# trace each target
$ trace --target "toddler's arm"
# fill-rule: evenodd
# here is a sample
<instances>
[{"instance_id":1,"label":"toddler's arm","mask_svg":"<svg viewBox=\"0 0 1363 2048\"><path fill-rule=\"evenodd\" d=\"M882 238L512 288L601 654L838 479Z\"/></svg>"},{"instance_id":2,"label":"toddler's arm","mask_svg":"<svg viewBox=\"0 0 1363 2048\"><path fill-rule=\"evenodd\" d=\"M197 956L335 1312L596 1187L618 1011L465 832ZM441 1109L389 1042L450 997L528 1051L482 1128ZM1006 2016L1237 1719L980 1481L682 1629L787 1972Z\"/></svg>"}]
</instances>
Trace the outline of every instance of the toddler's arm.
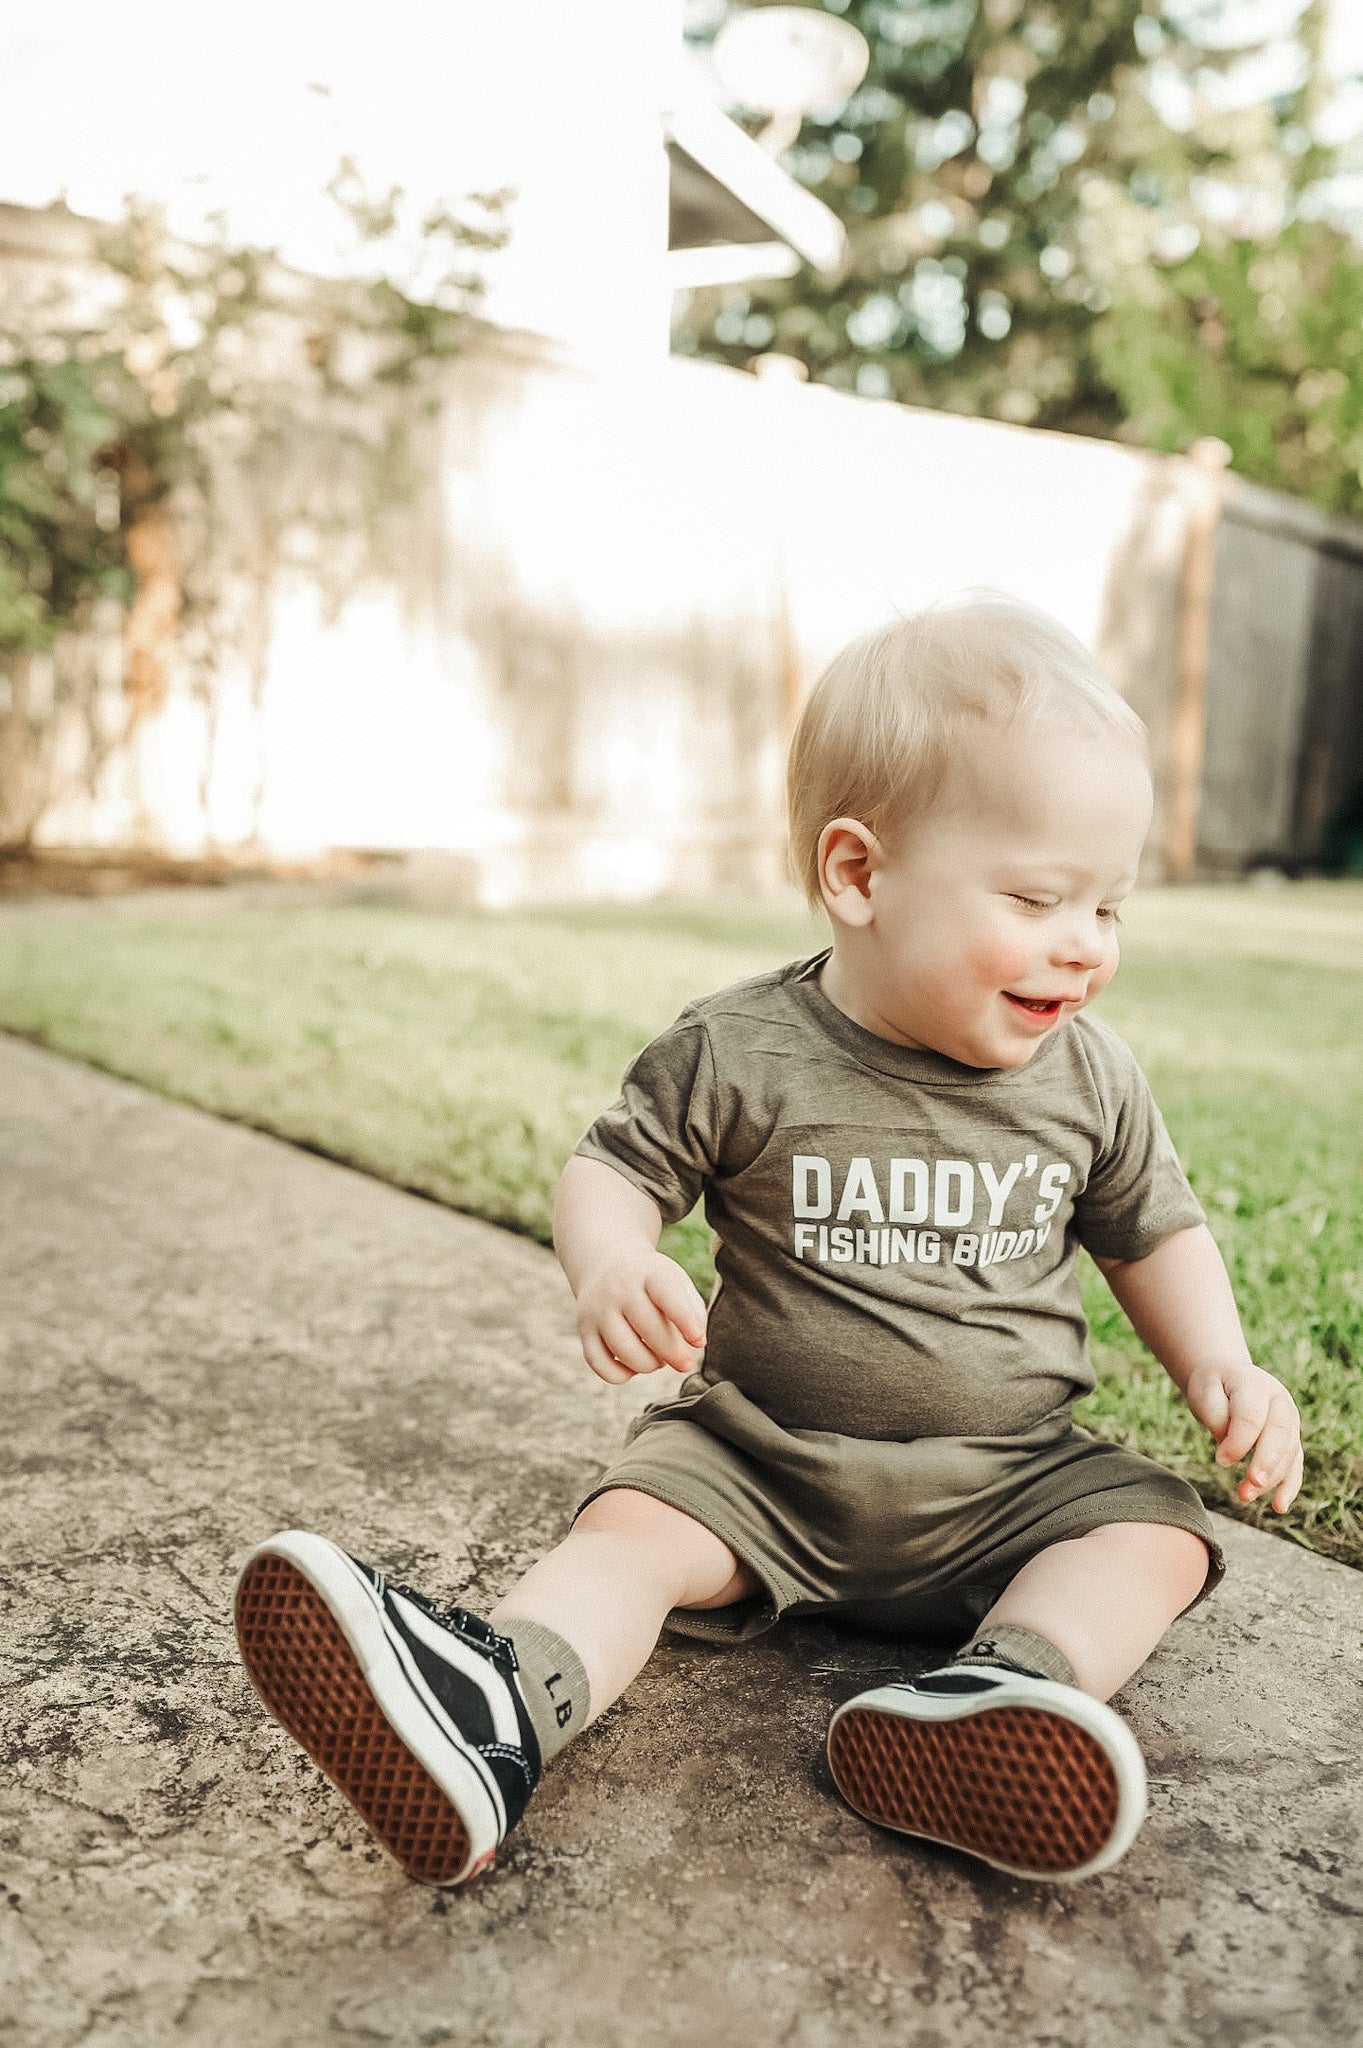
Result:
<instances>
[{"instance_id":1,"label":"toddler's arm","mask_svg":"<svg viewBox=\"0 0 1363 2048\"><path fill-rule=\"evenodd\" d=\"M1275 1377L1254 1364L1248 1351L1224 1262L1209 1228L1202 1224L1173 1234L1144 1259L1132 1261L1096 1260L1115 1296L1141 1338L1181 1390L1191 1410L1217 1442L1216 1463L1230 1466L1253 1453L1250 1468L1237 1487L1238 1498L1248 1503L1271 1491L1273 1509L1284 1513L1300 1488L1303 1468L1299 1418L1292 1397Z\"/></svg>"},{"instance_id":2,"label":"toddler's arm","mask_svg":"<svg viewBox=\"0 0 1363 2048\"><path fill-rule=\"evenodd\" d=\"M683 1373L691 1370L705 1338L706 1309L697 1290L680 1265L656 1249L663 1219L653 1200L605 1163L576 1155L570 1158L558 1184L554 1220L554 1246L577 1301L577 1328L586 1362L601 1379L617 1384L666 1364Z\"/></svg>"}]
</instances>

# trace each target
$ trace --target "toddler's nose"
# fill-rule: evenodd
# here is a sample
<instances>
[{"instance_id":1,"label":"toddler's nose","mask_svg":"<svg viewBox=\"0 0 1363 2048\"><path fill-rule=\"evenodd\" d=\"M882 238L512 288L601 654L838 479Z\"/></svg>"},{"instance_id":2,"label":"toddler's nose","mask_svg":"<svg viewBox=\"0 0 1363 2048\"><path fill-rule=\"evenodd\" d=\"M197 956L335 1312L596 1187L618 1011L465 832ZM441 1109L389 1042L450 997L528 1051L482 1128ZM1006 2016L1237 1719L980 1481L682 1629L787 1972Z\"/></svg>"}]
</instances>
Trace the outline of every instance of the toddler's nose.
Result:
<instances>
[{"instance_id":1,"label":"toddler's nose","mask_svg":"<svg viewBox=\"0 0 1363 2048\"><path fill-rule=\"evenodd\" d=\"M1052 964L1082 971L1091 971L1102 965L1107 956L1109 930L1093 918L1078 917L1068 922L1063 932L1057 933L1057 944Z\"/></svg>"}]
</instances>

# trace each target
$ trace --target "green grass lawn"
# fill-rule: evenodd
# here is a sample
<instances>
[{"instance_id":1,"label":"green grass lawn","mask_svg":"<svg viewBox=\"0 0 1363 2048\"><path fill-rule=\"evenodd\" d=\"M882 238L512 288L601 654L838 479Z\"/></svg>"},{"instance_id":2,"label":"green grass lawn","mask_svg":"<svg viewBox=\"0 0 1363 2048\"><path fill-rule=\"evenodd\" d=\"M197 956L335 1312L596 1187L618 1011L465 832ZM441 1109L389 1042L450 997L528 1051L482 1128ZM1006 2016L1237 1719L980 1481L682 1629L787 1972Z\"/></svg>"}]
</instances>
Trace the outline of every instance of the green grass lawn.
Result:
<instances>
[{"instance_id":1,"label":"green grass lawn","mask_svg":"<svg viewBox=\"0 0 1363 2048\"><path fill-rule=\"evenodd\" d=\"M792 905L745 909L722 903L508 915L447 915L359 906L307 907L194 896L84 906L27 904L0 909L0 1025L175 1097L298 1141L491 1220L547 1240L554 1178L578 1135L614 1091L623 1065L691 997L821 944L821 928ZM1228 1260L1256 1358L1286 1379L1307 1418L1306 1486L1285 1525L1261 1507L1241 1511L1175 1392L1138 1343L1092 1268L1085 1277L1100 1386L1079 1413L1092 1428L1142 1448L1192 1479L1209 1501L1359 1566L1363 1557L1363 946L1363 883L1147 893L1126 912L1124 967L1101 1008L1139 1053ZM704 1227L693 1217L663 1241L704 1284L709 1256Z\"/></svg>"}]
</instances>

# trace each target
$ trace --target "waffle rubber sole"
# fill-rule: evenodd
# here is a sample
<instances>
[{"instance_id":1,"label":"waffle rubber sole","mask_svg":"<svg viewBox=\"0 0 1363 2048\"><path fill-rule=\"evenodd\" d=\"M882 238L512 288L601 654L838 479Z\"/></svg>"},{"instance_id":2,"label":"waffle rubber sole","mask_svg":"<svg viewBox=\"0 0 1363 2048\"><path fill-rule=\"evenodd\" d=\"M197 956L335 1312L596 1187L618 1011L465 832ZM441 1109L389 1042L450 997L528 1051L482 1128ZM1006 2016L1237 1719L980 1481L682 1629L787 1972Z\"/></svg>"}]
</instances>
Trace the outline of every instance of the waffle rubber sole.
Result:
<instances>
[{"instance_id":1,"label":"waffle rubber sole","mask_svg":"<svg viewBox=\"0 0 1363 2048\"><path fill-rule=\"evenodd\" d=\"M1135 1740L1111 1711L1081 1696L1080 1719L1044 1704L932 1701L925 1715L886 1687L841 1709L829 1729L828 1754L836 1786L851 1807L873 1823L964 1851L1013 1876L1070 1882L1111 1867L1129 1846L1145 1813L1145 1772Z\"/></svg>"},{"instance_id":2,"label":"waffle rubber sole","mask_svg":"<svg viewBox=\"0 0 1363 2048\"><path fill-rule=\"evenodd\" d=\"M357 1610L345 1628L306 1570L281 1551L264 1547L249 1560L238 1583L235 1607L238 1641L246 1670L267 1709L351 1803L410 1878L439 1886L463 1882L490 1862L496 1839L487 1847L486 1794L471 1780L458 1803L413 1748L432 1749L432 1732L417 1725L423 1710L409 1708L401 1695L406 1682L392 1656L390 1719L376 1697L374 1664L383 1662L384 1644L365 1643L366 1658L352 1638L364 1616L362 1589L350 1596ZM458 1756L441 1758L442 1777L460 1777L471 1770ZM406 1740L392 1722L411 1717ZM347 1590L343 1579L331 1595Z\"/></svg>"}]
</instances>

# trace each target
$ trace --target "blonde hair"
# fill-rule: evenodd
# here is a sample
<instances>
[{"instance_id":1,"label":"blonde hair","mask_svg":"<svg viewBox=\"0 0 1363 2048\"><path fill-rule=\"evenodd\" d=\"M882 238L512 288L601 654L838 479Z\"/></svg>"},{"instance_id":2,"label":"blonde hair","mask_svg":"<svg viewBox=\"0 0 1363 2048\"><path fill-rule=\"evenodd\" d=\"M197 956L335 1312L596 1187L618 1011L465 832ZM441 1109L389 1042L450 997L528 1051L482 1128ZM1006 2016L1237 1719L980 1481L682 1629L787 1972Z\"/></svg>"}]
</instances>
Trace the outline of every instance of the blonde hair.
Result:
<instances>
[{"instance_id":1,"label":"blonde hair","mask_svg":"<svg viewBox=\"0 0 1363 2048\"><path fill-rule=\"evenodd\" d=\"M853 642L832 661L804 705L791 746L787 772L790 856L796 879L815 908L821 904L818 847L824 827L837 817L851 816L887 841L931 804L941 787L951 752L973 721L1006 722L1063 704L1089 724L1115 729L1144 752L1147 734L1140 718L1102 675L1093 657L1078 639L1050 616L1003 593L978 589L944 601Z\"/></svg>"}]
</instances>

